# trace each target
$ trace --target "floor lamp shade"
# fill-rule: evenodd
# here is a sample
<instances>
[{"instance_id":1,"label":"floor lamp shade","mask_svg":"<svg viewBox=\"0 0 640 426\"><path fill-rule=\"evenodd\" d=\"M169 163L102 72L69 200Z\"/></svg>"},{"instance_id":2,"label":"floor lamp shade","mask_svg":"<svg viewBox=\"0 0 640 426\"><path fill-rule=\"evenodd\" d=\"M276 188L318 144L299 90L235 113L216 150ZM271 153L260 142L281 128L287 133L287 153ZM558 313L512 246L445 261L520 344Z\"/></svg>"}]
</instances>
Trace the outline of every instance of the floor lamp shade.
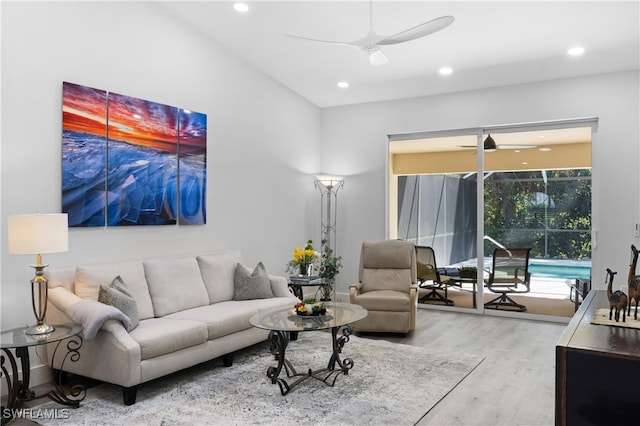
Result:
<instances>
[{"instance_id":1,"label":"floor lamp shade","mask_svg":"<svg viewBox=\"0 0 640 426\"><path fill-rule=\"evenodd\" d=\"M33 310L37 321L36 325L29 327L24 333L32 335L41 335L51 333L55 328L44 322L47 308L48 290L47 279L42 275L47 265L42 263L42 254L68 251L68 214L30 214L9 216L7 229L9 250L10 254L25 254L36 255L36 264L30 265L35 269L36 275L31 281L32 299Z\"/></svg>"}]
</instances>

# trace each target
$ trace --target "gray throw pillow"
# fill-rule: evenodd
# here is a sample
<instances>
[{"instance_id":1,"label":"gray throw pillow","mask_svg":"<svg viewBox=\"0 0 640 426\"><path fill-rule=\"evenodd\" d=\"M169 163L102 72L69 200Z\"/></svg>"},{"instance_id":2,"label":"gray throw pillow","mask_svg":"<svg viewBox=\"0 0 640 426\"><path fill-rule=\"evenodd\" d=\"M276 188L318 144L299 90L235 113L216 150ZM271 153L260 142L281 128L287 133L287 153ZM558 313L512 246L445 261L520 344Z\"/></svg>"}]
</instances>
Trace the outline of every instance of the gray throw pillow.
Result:
<instances>
[{"instance_id":1,"label":"gray throw pillow","mask_svg":"<svg viewBox=\"0 0 640 426\"><path fill-rule=\"evenodd\" d=\"M273 294L271 288L269 277L263 264L259 262L253 271L251 271L239 263L237 264L234 276L234 293L233 300L242 300L257 299L272 298Z\"/></svg>"},{"instance_id":2,"label":"gray throw pillow","mask_svg":"<svg viewBox=\"0 0 640 426\"><path fill-rule=\"evenodd\" d=\"M128 290L126 285L120 276L117 276L108 287L103 285L99 287L98 301L107 305L113 306L125 314L129 318L131 323L130 327L127 327L127 331L130 332L138 326L139 322L139 314L137 304L135 300Z\"/></svg>"}]
</instances>

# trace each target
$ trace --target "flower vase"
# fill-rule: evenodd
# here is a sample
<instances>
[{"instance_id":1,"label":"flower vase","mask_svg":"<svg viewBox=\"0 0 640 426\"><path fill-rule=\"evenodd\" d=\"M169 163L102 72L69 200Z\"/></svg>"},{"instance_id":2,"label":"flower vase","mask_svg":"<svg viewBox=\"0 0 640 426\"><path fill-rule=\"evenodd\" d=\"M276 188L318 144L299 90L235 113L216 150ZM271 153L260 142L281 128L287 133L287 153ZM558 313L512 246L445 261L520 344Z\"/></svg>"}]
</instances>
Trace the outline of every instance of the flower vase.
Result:
<instances>
[{"instance_id":1,"label":"flower vase","mask_svg":"<svg viewBox=\"0 0 640 426\"><path fill-rule=\"evenodd\" d=\"M313 271L313 264L311 263L307 263L305 264L300 264L300 276L311 276Z\"/></svg>"}]
</instances>

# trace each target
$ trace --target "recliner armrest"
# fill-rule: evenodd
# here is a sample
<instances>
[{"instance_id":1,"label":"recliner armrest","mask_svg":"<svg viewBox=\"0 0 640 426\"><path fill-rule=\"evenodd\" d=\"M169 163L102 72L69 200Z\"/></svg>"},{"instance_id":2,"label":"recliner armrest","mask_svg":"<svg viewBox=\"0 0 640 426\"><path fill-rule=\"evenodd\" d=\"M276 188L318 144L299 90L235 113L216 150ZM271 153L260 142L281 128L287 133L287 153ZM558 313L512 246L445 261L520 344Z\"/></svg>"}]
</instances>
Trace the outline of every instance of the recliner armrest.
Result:
<instances>
[{"instance_id":1,"label":"recliner armrest","mask_svg":"<svg viewBox=\"0 0 640 426\"><path fill-rule=\"evenodd\" d=\"M358 282L349 286L349 291L350 303L354 304L355 302L355 297L360 291L362 286L362 282Z\"/></svg>"}]
</instances>

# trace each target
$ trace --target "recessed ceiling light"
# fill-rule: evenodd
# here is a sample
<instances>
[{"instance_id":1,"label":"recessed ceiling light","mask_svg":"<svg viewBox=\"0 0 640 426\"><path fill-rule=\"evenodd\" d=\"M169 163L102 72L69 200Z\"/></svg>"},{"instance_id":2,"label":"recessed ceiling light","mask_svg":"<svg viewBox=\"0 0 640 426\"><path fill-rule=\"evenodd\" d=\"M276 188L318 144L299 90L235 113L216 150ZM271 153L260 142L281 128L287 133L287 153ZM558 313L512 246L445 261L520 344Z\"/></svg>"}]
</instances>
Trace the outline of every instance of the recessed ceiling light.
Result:
<instances>
[{"instance_id":1,"label":"recessed ceiling light","mask_svg":"<svg viewBox=\"0 0 640 426\"><path fill-rule=\"evenodd\" d=\"M448 75L452 74L453 71L452 68L448 67L444 67L440 69L439 72L442 75Z\"/></svg>"},{"instance_id":2,"label":"recessed ceiling light","mask_svg":"<svg viewBox=\"0 0 640 426\"><path fill-rule=\"evenodd\" d=\"M543 152L547 152L551 151L551 148L547 147L542 147L538 149L539 151Z\"/></svg>"},{"instance_id":3,"label":"recessed ceiling light","mask_svg":"<svg viewBox=\"0 0 640 426\"><path fill-rule=\"evenodd\" d=\"M234 11L235 10L242 13L248 12L249 8L249 7L246 3L238 2L237 2L233 4Z\"/></svg>"},{"instance_id":4,"label":"recessed ceiling light","mask_svg":"<svg viewBox=\"0 0 640 426\"><path fill-rule=\"evenodd\" d=\"M345 81L341 81L337 83L337 86L340 88L345 89L349 87L349 83Z\"/></svg>"},{"instance_id":5,"label":"recessed ceiling light","mask_svg":"<svg viewBox=\"0 0 640 426\"><path fill-rule=\"evenodd\" d=\"M583 47L579 46L575 46L575 47L570 48L567 53L571 56L578 56L583 54L585 50Z\"/></svg>"},{"instance_id":6,"label":"recessed ceiling light","mask_svg":"<svg viewBox=\"0 0 640 426\"><path fill-rule=\"evenodd\" d=\"M528 162L524 161L523 163L522 161L522 165L528 165Z\"/></svg>"}]
</instances>

